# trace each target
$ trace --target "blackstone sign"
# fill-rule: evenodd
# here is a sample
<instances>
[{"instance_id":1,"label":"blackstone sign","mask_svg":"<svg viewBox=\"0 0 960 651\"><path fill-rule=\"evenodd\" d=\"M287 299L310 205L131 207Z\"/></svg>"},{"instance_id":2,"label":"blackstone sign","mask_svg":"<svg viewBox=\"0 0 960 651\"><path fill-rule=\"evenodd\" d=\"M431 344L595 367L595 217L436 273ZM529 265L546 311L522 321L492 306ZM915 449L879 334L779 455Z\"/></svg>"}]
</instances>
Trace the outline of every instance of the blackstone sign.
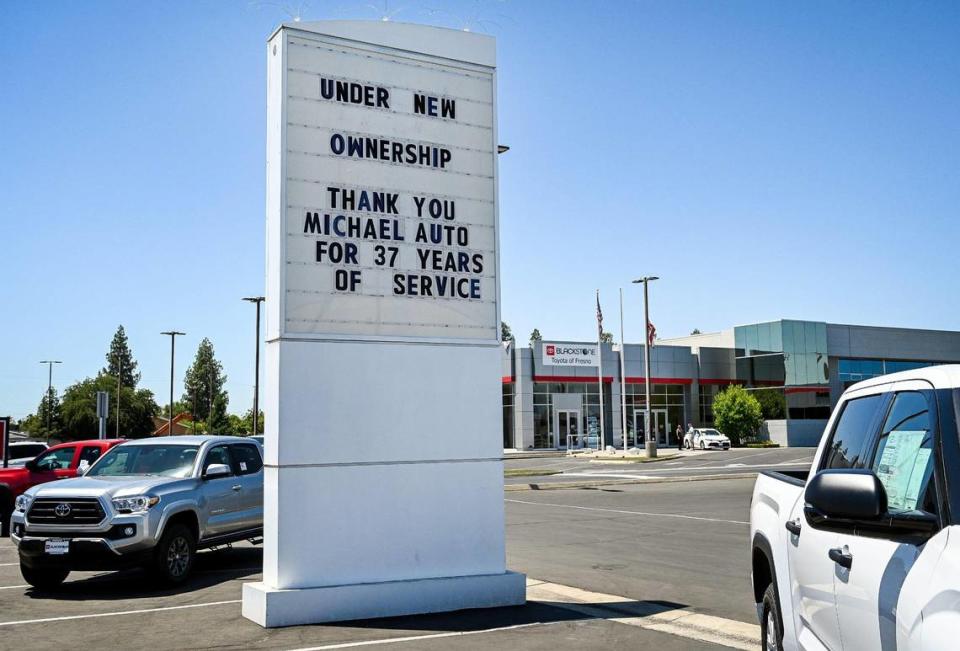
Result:
<instances>
[{"instance_id":1,"label":"blackstone sign","mask_svg":"<svg viewBox=\"0 0 960 651\"><path fill-rule=\"evenodd\" d=\"M544 342L542 346L542 363L546 366L568 366L597 367L601 361L598 347L594 345L551 343Z\"/></svg>"},{"instance_id":2,"label":"blackstone sign","mask_svg":"<svg viewBox=\"0 0 960 651\"><path fill-rule=\"evenodd\" d=\"M331 21L282 25L267 42L267 309L264 537L264 581L243 586L243 614L265 627L524 603L525 577L506 571L503 516L499 316L495 43L491 36L392 22Z\"/></svg>"}]
</instances>

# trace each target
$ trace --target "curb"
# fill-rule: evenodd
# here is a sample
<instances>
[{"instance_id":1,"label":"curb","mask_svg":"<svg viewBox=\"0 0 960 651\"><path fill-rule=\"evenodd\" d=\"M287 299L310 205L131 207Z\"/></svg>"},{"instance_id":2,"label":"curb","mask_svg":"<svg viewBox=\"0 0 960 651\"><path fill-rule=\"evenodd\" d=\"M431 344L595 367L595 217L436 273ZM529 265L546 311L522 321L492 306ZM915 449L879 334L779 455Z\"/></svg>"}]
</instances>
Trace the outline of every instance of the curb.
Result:
<instances>
[{"instance_id":1,"label":"curb","mask_svg":"<svg viewBox=\"0 0 960 651\"><path fill-rule=\"evenodd\" d=\"M744 479L755 478L758 473L753 472L749 473L736 473L692 476L688 477L671 477L627 479L620 479L577 482L557 482L522 484L511 484L505 485L504 490L508 492L532 490L549 490L587 488L606 486L642 484L673 483L733 479Z\"/></svg>"}]
</instances>

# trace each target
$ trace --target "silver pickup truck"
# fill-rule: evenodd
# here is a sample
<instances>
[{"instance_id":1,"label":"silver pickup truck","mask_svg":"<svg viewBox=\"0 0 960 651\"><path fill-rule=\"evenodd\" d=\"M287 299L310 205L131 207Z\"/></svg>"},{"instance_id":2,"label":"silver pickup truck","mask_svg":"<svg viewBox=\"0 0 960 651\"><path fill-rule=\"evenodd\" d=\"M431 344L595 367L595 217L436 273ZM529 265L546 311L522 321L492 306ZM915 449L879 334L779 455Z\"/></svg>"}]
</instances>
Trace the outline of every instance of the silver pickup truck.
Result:
<instances>
[{"instance_id":1,"label":"silver pickup truck","mask_svg":"<svg viewBox=\"0 0 960 651\"><path fill-rule=\"evenodd\" d=\"M196 550L262 536L263 510L263 465L260 445L253 441L227 436L178 436L126 442L109 450L80 477L35 486L18 497L11 520L11 538L18 547L21 571L28 584L48 590L61 584L72 570L108 570L134 566L146 567L165 583L179 583L186 579L192 567Z\"/></svg>"}]
</instances>

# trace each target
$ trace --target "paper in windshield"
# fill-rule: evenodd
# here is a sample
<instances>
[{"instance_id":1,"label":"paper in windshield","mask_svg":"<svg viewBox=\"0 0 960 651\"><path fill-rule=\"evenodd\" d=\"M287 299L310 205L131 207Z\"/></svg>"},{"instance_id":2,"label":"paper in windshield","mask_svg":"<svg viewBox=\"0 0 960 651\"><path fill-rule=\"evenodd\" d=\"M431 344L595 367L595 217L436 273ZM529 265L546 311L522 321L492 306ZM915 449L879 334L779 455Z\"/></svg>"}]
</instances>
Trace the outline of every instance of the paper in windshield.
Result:
<instances>
[{"instance_id":1,"label":"paper in windshield","mask_svg":"<svg viewBox=\"0 0 960 651\"><path fill-rule=\"evenodd\" d=\"M892 510L915 510L919 502L931 450L922 447L925 439L929 434L924 431L894 431L889 434L880 460L877 466L876 473L887 491L888 507Z\"/></svg>"}]
</instances>

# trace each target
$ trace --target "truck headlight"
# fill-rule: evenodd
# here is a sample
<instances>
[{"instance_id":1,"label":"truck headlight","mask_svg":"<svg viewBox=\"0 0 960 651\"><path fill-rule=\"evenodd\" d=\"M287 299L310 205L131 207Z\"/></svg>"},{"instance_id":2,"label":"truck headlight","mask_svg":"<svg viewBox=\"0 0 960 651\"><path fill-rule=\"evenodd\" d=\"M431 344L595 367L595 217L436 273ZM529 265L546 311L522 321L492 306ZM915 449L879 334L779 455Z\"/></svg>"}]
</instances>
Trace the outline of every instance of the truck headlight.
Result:
<instances>
[{"instance_id":1,"label":"truck headlight","mask_svg":"<svg viewBox=\"0 0 960 651\"><path fill-rule=\"evenodd\" d=\"M112 499L112 505L117 512L122 514L146 512L151 507L159 502L159 497L146 495L117 498Z\"/></svg>"},{"instance_id":2,"label":"truck headlight","mask_svg":"<svg viewBox=\"0 0 960 651\"><path fill-rule=\"evenodd\" d=\"M15 502L15 510L19 512L26 512L30 505L32 501L31 497L25 494L20 494L22 495L17 496Z\"/></svg>"}]
</instances>

